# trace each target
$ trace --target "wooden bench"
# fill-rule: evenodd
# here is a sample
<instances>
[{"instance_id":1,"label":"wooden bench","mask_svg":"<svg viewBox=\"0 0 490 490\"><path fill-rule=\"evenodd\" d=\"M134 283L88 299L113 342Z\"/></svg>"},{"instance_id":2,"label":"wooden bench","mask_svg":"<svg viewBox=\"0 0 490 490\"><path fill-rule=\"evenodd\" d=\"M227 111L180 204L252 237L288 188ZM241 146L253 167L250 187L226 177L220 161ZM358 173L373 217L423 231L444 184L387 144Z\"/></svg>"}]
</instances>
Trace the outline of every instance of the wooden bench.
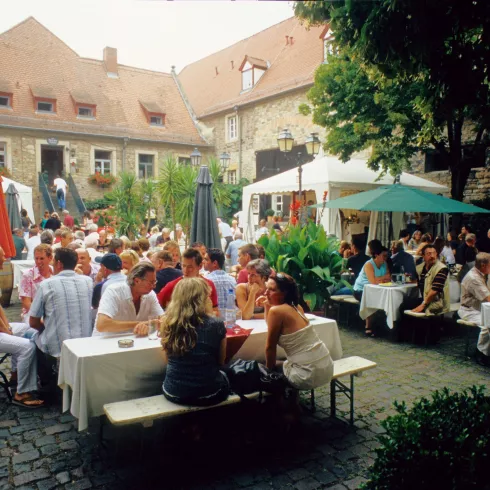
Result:
<instances>
[{"instance_id":1,"label":"wooden bench","mask_svg":"<svg viewBox=\"0 0 490 490\"><path fill-rule=\"evenodd\" d=\"M480 326L476 323L461 319L457 319L457 324L462 325L465 327L465 356L468 357L469 345L469 333L471 329L476 328L480 329Z\"/></svg>"},{"instance_id":2,"label":"wooden bench","mask_svg":"<svg viewBox=\"0 0 490 490\"><path fill-rule=\"evenodd\" d=\"M352 298L352 295L333 295L331 296L330 296L329 300L335 303L337 303L337 322L340 326L341 322L341 305L344 303L347 298ZM347 316L347 325L348 323L348 314Z\"/></svg>"},{"instance_id":3,"label":"wooden bench","mask_svg":"<svg viewBox=\"0 0 490 490\"><path fill-rule=\"evenodd\" d=\"M350 414L349 421L352 426L354 422L354 376L361 376L364 371L377 367L376 363L358 356L353 356L338 360L333 363L334 367L334 371L332 379L330 383L330 417L336 417L336 397L337 393L342 393L346 395L350 402ZM349 387L338 379L349 375L350 379ZM314 409L314 390L311 391L312 401L312 406Z\"/></svg>"},{"instance_id":4,"label":"wooden bench","mask_svg":"<svg viewBox=\"0 0 490 490\"><path fill-rule=\"evenodd\" d=\"M151 427L155 420L223 406L232 405L241 401L240 397L234 394L220 404L204 407L178 405L171 402L161 395L108 404L104 405L104 412L111 424L118 426L140 423L145 427ZM359 376L364 371L376 367L376 363L357 356L351 357L334 361L334 372L331 384L331 416L336 417L336 393L343 393L350 399L350 424L354 423L354 376ZM345 376L350 376L350 387L344 384L338 379ZM246 394L247 399L257 399L261 393ZM311 390L311 404L314 411L314 390Z\"/></svg>"}]
</instances>

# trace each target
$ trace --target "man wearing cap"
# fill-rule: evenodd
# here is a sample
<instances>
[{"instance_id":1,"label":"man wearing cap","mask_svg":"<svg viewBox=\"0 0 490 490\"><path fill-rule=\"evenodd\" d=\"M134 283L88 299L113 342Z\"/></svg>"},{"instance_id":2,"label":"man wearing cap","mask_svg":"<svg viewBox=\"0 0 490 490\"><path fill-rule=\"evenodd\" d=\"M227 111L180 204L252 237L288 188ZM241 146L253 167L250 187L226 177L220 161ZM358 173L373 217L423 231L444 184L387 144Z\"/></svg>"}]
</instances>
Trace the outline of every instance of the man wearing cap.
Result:
<instances>
[{"instance_id":1,"label":"man wearing cap","mask_svg":"<svg viewBox=\"0 0 490 490\"><path fill-rule=\"evenodd\" d=\"M107 287L118 282L126 281L126 275L121 272L122 268L122 262L118 255L113 253L108 253L103 256L95 258L95 262L100 263L100 273L103 277L103 281L97 284L94 289L92 300L92 308L97 309L99 305L101 297Z\"/></svg>"}]
</instances>

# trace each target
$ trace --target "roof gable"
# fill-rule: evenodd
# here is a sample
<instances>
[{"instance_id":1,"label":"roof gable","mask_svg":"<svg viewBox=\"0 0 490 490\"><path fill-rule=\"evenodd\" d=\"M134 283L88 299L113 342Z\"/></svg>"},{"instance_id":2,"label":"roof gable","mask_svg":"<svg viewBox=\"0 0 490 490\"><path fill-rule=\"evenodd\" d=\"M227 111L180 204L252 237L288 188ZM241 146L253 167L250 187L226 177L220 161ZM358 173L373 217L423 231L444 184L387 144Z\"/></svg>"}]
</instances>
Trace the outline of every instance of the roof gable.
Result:
<instances>
[{"instance_id":1,"label":"roof gable","mask_svg":"<svg viewBox=\"0 0 490 490\"><path fill-rule=\"evenodd\" d=\"M313 83L315 69L323 62L323 43L318 39L324 26L313 26L309 28L302 25L299 19L292 17L252 36L185 67L179 74L179 78L188 99L197 116L201 117L229 109L237 105L250 103L294 89L308 86ZM241 68L248 62L253 65L253 60L263 65L257 68L263 69L264 60L267 60L264 74L251 90L242 93Z\"/></svg>"},{"instance_id":2,"label":"roof gable","mask_svg":"<svg viewBox=\"0 0 490 490\"><path fill-rule=\"evenodd\" d=\"M108 78L103 60L94 60L80 57L53 34L33 18L28 19L0 35L0 58L7 69L1 74L4 85L11 87L16 107L7 114L0 114L0 124L6 124L27 128L40 128L87 133L198 145L206 145L193 121L173 76L169 74L118 65L118 78ZM153 102L166 111L165 128L153 128L141 108L140 100ZM56 118L33 112L32 97L56 99ZM80 105L97 106L96 118L80 120L74 108L74 103Z\"/></svg>"}]
</instances>

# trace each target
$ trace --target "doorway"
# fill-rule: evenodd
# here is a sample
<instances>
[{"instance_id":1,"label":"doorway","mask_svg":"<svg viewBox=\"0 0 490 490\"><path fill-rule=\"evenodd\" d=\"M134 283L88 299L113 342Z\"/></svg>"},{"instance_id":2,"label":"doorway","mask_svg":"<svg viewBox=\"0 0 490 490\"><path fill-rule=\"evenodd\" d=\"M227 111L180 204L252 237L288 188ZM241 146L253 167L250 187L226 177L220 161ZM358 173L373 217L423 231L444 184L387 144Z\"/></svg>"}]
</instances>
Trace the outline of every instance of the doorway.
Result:
<instances>
[{"instance_id":1,"label":"doorway","mask_svg":"<svg viewBox=\"0 0 490 490\"><path fill-rule=\"evenodd\" d=\"M52 147L43 145L41 147L41 172L45 175L44 179L48 181L47 184L52 185L53 181L57 175L62 175L64 171L64 156L63 147L59 146Z\"/></svg>"}]
</instances>

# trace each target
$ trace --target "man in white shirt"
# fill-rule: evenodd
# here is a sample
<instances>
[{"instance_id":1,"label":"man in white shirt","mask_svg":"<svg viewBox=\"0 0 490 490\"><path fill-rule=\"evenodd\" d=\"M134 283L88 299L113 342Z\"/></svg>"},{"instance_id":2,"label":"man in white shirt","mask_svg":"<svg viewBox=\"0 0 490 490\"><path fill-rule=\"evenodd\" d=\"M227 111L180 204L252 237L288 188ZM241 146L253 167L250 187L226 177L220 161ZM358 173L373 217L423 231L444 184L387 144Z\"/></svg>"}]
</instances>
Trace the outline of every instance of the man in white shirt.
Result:
<instances>
[{"instance_id":1,"label":"man in white shirt","mask_svg":"<svg viewBox=\"0 0 490 490\"><path fill-rule=\"evenodd\" d=\"M153 290L156 285L156 273L155 268L150 262L142 262L134 267L127 276L127 282L122 282L109 286L104 292L99 305L93 336L107 336L113 334L134 334L144 336L148 334L148 326L147 322L151 316L161 316L163 311Z\"/></svg>"},{"instance_id":2,"label":"man in white shirt","mask_svg":"<svg viewBox=\"0 0 490 490\"><path fill-rule=\"evenodd\" d=\"M57 175L56 179L54 179L53 183L53 187L57 188L56 189L56 194L58 202L59 207L61 211L65 209L66 205L66 195L68 187L67 182L63 179L62 179L60 175Z\"/></svg>"},{"instance_id":3,"label":"man in white shirt","mask_svg":"<svg viewBox=\"0 0 490 490\"><path fill-rule=\"evenodd\" d=\"M229 245L233 240L233 233L231 228L228 224L224 222L219 218L217 218L217 220L219 231L220 236L225 239L226 243L225 247L224 248L224 252L225 254L227 250Z\"/></svg>"},{"instance_id":4,"label":"man in white shirt","mask_svg":"<svg viewBox=\"0 0 490 490\"><path fill-rule=\"evenodd\" d=\"M29 231L29 237L26 241L27 255L27 260L34 260L34 250L41 242L39 234L39 229L37 225L31 225Z\"/></svg>"},{"instance_id":5,"label":"man in white shirt","mask_svg":"<svg viewBox=\"0 0 490 490\"><path fill-rule=\"evenodd\" d=\"M233 217L237 218L238 220L238 226L242 232L243 234L243 230L245 218L245 211L241 210L234 214Z\"/></svg>"}]
</instances>

